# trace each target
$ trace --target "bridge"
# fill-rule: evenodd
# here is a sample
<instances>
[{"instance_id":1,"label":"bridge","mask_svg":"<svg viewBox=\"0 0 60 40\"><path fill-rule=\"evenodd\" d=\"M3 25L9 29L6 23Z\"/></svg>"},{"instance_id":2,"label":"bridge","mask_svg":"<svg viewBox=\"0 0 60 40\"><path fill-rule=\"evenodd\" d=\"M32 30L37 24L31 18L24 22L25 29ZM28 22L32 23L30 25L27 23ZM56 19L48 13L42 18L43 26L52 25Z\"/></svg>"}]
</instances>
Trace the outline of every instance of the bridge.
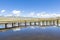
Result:
<instances>
[{"instance_id":1,"label":"bridge","mask_svg":"<svg viewBox=\"0 0 60 40\"><path fill-rule=\"evenodd\" d=\"M5 28L0 28L1 29L6 29L18 27L22 27L33 26L41 26L39 27L48 26L60 26L60 17L47 18L39 18L27 17L0 17L0 24L4 24ZM8 26L10 23L10 27Z\"/></svg>"}]
</instances>

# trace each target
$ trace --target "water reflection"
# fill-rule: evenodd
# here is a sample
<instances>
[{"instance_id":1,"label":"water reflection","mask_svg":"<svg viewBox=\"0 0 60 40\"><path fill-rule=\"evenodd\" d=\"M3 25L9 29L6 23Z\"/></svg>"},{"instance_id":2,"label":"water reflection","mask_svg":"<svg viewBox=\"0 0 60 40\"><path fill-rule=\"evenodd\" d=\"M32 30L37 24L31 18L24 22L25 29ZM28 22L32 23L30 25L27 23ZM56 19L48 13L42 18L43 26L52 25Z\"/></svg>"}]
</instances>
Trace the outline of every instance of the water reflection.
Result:
<instances>
[{"instance_id":1,"label":"water reflection","mask_svg":"<svg viewBox=\"0 0 60 40\"><path fill-rule=\"evenodd\" d=\"M43 27L33 26L29 26L25 28L18 28L10 30L4 32L0 32L0 40L60 40L60 27L55 27L57 26L53 27L51 26L47 27Z\"/></svg>"}]
</instances>

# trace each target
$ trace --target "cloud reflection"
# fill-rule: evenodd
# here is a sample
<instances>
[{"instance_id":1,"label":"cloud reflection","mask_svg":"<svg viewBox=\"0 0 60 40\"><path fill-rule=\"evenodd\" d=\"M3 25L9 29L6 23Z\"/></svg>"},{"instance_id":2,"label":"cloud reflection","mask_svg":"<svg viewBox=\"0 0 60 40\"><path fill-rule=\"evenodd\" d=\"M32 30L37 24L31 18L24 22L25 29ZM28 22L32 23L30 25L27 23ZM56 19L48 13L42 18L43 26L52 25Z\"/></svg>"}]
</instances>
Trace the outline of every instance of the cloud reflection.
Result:
<instances>
[{"instance_id":1,"label":"cloud reflection","mask_svg":"<svg viewBox=\"0 0 60 40\"><path fill-rule=\"evenodd\" d=\"M11 30L15 31L20 31L22 29L20 28L15 28Z\"/></svg>"}]
</instances>

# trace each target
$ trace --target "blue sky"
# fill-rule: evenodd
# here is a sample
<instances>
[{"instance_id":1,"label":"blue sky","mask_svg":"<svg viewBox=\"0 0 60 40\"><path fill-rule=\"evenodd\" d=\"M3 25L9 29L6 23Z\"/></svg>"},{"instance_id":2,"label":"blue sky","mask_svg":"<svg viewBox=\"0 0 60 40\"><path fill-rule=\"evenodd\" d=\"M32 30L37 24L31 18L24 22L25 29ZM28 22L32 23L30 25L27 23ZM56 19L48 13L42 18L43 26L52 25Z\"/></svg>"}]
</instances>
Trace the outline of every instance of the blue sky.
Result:
<instances>
[{"instance_id":1,"label":"blue sky","mask_svg":"<svg viewBox=\"0 0 60 40\"><path fill-rule=\"evenodd\" d=\"M50 15L53 16L57 16L55 15L59 16L60 14L60 0L0 0L0 16L5 16L3 15L8 16L14 16L12 15L19 16L23 16L32 17L30 16L35 17L46 17Z\"/></svg>"}]
</instances>

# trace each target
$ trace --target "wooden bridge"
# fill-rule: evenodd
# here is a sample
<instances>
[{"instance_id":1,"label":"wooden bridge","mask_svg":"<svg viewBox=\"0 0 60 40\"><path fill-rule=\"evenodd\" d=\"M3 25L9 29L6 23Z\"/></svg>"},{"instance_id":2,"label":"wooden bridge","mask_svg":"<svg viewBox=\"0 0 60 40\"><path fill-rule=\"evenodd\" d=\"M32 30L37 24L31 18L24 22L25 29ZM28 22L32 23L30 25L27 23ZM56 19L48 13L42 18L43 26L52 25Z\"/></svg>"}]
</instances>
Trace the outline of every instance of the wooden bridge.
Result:
<instances>
[{"instance_id":1,"label":"wooden bridge","mask_svg":"<svg viewBox=\"0 0 60 40\"><path fill-rule=\"evenodd\" d=\"M4 30L5 29L17 27L21 27L21 26L25 27L30 26L41 26L39 27L48 26L60 26L60 18L58 17L53 18L55 17L52 18L37 18L25 17L0 17L0 24L4 24L5 26ZM10 23L10 27L8 26ZM1 28L0 27L0 29L1 29Z\"/></svg>"}]
</instances>

